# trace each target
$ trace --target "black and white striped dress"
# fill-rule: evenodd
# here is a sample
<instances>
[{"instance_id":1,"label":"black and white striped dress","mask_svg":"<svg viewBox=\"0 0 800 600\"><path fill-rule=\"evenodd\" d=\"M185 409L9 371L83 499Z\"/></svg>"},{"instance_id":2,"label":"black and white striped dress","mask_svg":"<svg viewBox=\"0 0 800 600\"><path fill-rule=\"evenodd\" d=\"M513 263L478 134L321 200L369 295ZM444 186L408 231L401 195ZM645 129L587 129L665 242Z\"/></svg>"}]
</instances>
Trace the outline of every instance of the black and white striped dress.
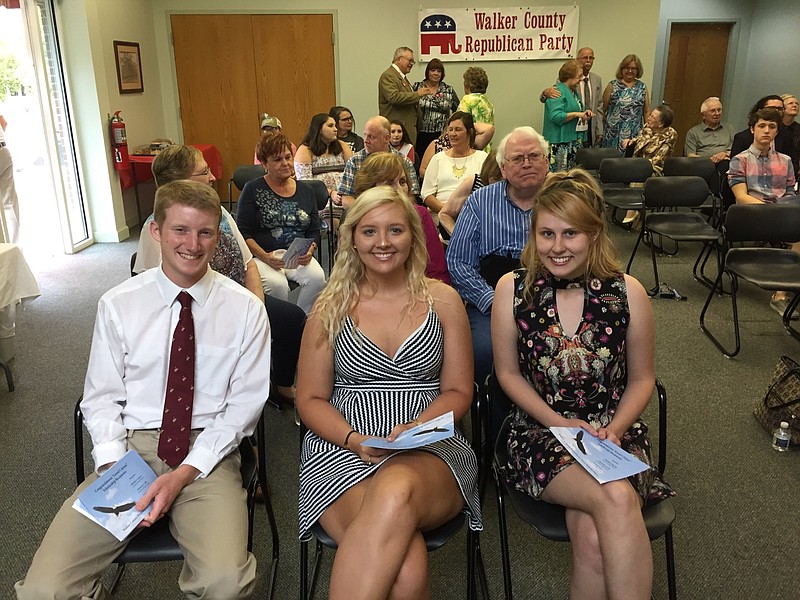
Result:
<instances>
[{"instance_id":1,"label":"black and white striped dress","mask_svg":"<svg viewBox=\"0 0 800 600\"><path fill-rule=\"evenodd\" d=\"M392 359L357 329L349 316L334 345L335 382L331 404L339 410L354 430L365 435L386 437L396 424L412 421L439 395L439 375L443 359L443 329L436 313L431 307L424 322L404 341ZM299 531L301 540L310 538L308 530L320 517L322 513L348 489L374 473L381 465L367 465L354 453L324 440L309 430L303 441L300 464L299 505ZM455 437L421 448L440 457L451 469L464 499L470 527L474 530L482 529L478 497L476 457L464 437L457 431Z\"/></svg>"}]
</instances>

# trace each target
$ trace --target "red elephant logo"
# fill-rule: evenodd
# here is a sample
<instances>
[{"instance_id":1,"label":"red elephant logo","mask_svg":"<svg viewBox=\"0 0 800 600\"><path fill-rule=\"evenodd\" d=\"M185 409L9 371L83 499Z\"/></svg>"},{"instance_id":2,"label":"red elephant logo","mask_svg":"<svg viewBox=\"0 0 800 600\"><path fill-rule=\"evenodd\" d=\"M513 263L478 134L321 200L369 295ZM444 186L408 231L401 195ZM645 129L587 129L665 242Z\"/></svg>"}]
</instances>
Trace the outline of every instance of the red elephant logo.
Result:
<instances>
[{"instance_id":1,"label":"red elephant logo","mask_svg":"<svg viewBox=\"0 0 800 600\"><path fill-rule=\"evenodd\" d=\"M461 53L461 46L456 44L456 23L454 19L446 15L440 14L427 16L420 22L420 31L421 55L431 55L431 48L435 47L439 49L439 54L444 55Z\"/></svg>"}]
</instances>

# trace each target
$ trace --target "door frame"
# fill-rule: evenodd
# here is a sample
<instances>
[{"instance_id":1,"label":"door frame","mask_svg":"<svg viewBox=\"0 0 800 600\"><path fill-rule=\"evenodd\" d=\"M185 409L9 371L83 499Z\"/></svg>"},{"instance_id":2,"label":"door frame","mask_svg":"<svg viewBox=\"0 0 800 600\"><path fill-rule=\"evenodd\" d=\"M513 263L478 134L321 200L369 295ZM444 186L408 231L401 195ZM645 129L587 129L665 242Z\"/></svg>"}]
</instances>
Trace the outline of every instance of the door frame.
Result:
<instances>
[{"instance_id":1,"label":"door frame","mask_svg":"<svg viewBox=\"0 0 800 600\"><path fill-rule=\"evenodd\" d=\"M163 12L166 23L167 37L169 52L169 82L176 101L174 106L164 106L165 116L171 111L174 116L175 138L179 143L184 143L182 120L180 112L177 70L173 47L173 35L171 23L171 15L211 15L226 14L265 15L313 15L318 14L331 15L333 31L333 56L334 68L337 75L334 79L336 103L340 102L341 97L340 80L339 74L340 70L338 14L338 9L321 8L317 9L251 9L170 9ZM171 125L168 120L165 124L169 130ZM162 82L163 86L168 82Z\"/></svg>"},{"instance_id":2,"label":"door frame","mask_svg":"<svg viewBox=\"0 0 800 600\"><path fill-rule=\"evenodd\" d=\"M658 56L660 67L658 73L654 72L653 81L653 88L651 96L651 106L657 106L663 98L665 87L672 27L673 24L730 23L731 27L726 59L725 70L721 100L724 108L730 106L729 99L733 97L732 88L734 79L733 74L736 68L736 55L738 47L741 28L741 20L737 18L687 18L667 19L663 46L661 50L661 56ZM726 119L724 115L723 120L731 122L729 113ZM698 108L698 123L699 121L699 106Z\"/></svg>"}]
</instances>

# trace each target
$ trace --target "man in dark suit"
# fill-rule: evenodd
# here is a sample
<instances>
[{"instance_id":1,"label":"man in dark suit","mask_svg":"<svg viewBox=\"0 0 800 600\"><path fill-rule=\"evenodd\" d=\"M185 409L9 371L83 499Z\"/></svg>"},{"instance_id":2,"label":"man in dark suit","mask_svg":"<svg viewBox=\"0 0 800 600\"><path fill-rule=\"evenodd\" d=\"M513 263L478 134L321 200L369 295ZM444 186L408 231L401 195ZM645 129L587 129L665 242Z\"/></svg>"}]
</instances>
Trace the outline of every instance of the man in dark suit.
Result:
<instances>
[{"instance_id":1,"label":"man in dark suit","mask_svg":"<svg viewBox=\"0 0 800 600\"><path fill-rule=\"evenodd\" d=\"M407 47L400 47L395 50L392 65L381 74L378 85L379 114L390 120L397 120L401 122L410 136L412 145L416 142L417 122L419 114L419 99L431 93L427 86L421 86L417 91L413 91L411 85L406 76L411 70L415 63L413 51Z\"/></svg>"},{"instance_id":2,"label":"man in dark suit","mask_svg":"<svg viewBox=\"0 0 800 600\"><path fill-rule=\"evenodd\" d=\"M583 70L583 77L578 85L577 91L583 103L584 108L592 111L596 116L590 120L585 146L589 147L598 145L603 133L602 115L598 114L602 107L602 79L596 74L591 72L595 56L592 48L584 47L578 51L576 58ZM561 92L554 86L541 91L540 100L543 104L546 99L559 97Z\"/></svg>"}]
</instances>

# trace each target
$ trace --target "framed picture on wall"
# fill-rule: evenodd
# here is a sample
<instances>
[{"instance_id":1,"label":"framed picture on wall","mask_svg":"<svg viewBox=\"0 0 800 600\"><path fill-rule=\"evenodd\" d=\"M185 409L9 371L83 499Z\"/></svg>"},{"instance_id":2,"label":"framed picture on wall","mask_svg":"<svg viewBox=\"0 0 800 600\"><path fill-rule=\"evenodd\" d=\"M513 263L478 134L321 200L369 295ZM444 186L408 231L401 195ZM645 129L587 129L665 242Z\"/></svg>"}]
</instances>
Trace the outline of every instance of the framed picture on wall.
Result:
<instances>
[{"instance_id":1,"label":"framed picture on wall","mask_svg":"<svg viewBox=\"0 0 800 600\"><path fill-rule=\"evenodd\" d=\"M115 60L119 90L120 94L139 93L144 92L139 43L120 41L114 41Z\"/></svg>"}]
</instances>

